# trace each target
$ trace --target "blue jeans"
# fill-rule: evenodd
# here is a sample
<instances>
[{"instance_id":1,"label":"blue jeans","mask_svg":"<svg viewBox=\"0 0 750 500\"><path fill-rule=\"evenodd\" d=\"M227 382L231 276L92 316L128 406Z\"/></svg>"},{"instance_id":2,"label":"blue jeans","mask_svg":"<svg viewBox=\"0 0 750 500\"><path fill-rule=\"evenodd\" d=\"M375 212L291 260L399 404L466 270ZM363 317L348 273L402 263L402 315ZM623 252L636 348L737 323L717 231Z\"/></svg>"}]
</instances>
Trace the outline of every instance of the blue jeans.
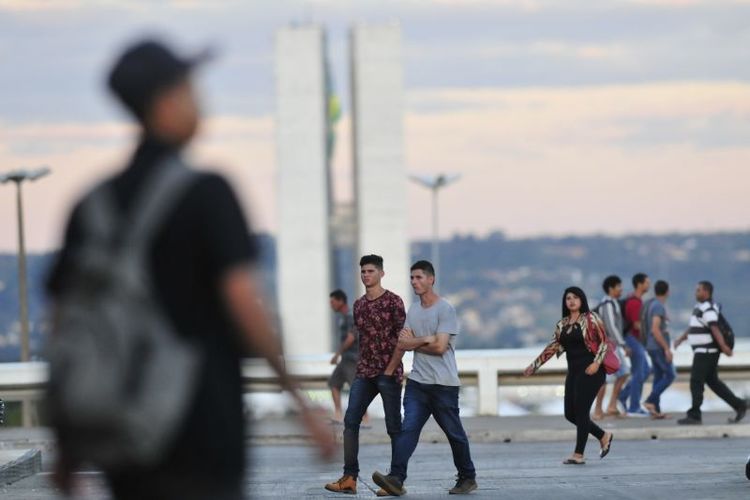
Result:
<instances>
[{"instance_id":1,"label":"blue jeans","mask_svg":"<svg viewBox=\"0 0 750 500\"><path fill-rule=\"evenodd\" d=\"M672 384L675 379L676 375L675 369L673 364L667 362L664 350L660 349L656 350L649 350L648 354L652 362L653 372L654 377L652 391L645 402L655 405L657 411L661 414L660 399L661 394Z\"/></svg>"},{"instance_id":2,"label":"blue jeans","mask_svg":"<svg viewBox=\"0 0 750 500\"><path fill-rule=\"evenodd\" d=\"M643 386L650 373L650 368L646 356L646 350L640 340L630 335L625 335L625 341L627 346L631 351L631 379L623 389L620 394L619 399L625 403L626 411L631 412L636 412L641 410L641 399ZM629 397L630 404L627 403Z\"/></svg>"},{"instance_id":3,"label":"blue jeans","mask_svg":"<svg viewBox=\"0 0 750 500\"><path fill-rule=\"evenodd\" d=\"M395 376L380 375L372 378L356 378L352 384L350 390L348 404L344 419L344 430L343 434L345 467L343 474L358 477L359 470L358 455L359 445L359 430L362 419L370 404L377 394L381 394L385 415L386 430L391 439L392 453L393 457L395 439L401 429L401 384Z\"/></svg>"},{"instance_id":4,"label":"blue jeans","mask_svg":"<svg viewBox=\"0 0 750 500\"><path fill-rule=\"evenodd\" d=\"M406 478L408 462L417 446L421 431L431 414L448 439L452 451L454 464L458 472L459 477L473 479L477 476L470 454L469 442L459 417L458 397L459 387L430 384L422 384L413 380L408 380L404 396L404 419L401 432L396 439L392 460L390 474L399 477L403 482Z\"/></svg>"}]
</instances>

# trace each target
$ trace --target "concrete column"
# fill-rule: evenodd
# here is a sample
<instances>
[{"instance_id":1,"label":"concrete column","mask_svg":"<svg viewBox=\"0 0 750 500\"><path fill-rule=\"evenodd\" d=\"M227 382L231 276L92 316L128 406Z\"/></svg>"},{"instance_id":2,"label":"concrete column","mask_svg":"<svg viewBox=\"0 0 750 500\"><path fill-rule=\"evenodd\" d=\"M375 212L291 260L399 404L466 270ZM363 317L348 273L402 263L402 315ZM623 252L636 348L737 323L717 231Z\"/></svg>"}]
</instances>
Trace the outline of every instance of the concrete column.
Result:
<instances>
[{"instance_id":1,"label":"concrete column","mask_svg":"<svg viewBox=\"0 0 750 500\"><path fill-rule=\"evenodd\" d=\"M403 116L403 82L401 32L398 25L361 25L354 28L351 35L353 120L353 139L356 216L358 231L358 257L363 254L378 254L384 258L386 276L383 283L385 287L401 296L407 304L411 302L412 292L409 285L409 270L410 260L407 228L406 173L404 162ZM363 291L362 285L358 283L359 290Z\"/></svg>"},{"instance_id":2,"label":"concrete column","mask_svg":"<svg viewBox=\"0 0 750 500\"><path fill-rule=\"evenodd\" d=\"M324 56L325 44L323 29L316 26L281 28L276 37L276 70L277 104L276 119L278 179L279 229L277 244L277 256L278 302L285 352L291 355L305 355L329 352L332 332L331 314L328 303L332 280L332 251L330 231L331 197L329 186L329 169L326 151L326 131L327 111Z\"/></svg>"}]
</instances>

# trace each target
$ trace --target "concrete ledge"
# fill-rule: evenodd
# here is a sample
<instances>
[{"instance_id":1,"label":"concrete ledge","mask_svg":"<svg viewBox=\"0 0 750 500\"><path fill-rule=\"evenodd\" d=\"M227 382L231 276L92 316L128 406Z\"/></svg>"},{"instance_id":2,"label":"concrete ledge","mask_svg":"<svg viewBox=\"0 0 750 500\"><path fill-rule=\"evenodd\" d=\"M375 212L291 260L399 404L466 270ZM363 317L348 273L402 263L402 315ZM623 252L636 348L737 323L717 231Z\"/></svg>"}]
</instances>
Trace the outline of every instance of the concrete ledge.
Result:
<instances>
[{"instance_id":1,"label":"concrete ledge","mask_svg":"<svg viewBox=\"0 0 750 500\"><path fill-rule=\"evenodd\" d=\"M605 430L613 432L618 440L688 439L725 438L745 438L750 437L750 425L712 425L710 426L672 427L668 428L658 427L626 428L611 428L604 426ZM513 442L542 442L575 441L576 437L576 430L571 425L571 429L563 430L521 430L509 432L495 431L485 431L480 434L469 434L470 441L486 443ZM438 431L422 437L424 439L440 442L447 441L442 433Z\"/></svg>"},{"instance_id":2,"label":"concrete ledge","mask_svg":"<svg viewBox=\"0 0 750 500\"><path fill-rule=\"evenodd\" d=\"M724 425L722 426L703 426L664 428L646 427L635 429L613 429L605 427L605 430L612 431L616 436L617 440L656 440L726 438L750 438L750 426ZM562 430L538 430L495 431L467 432L469 439L472 443L547 442L553 442L576 441L576 430L572 425L570 429ZM254 445L302 445L308 442L307 437L302 434L250 436L247 441ZM369 444L386 444L390 443L388 435L384 432L366 433L360 432L360 445ZM441 430L425 430L421 433L420 442L430 442L435 443L448 442ZM342 428L338 431L331 430L338 442L342 442Z\"/></svg>"},{"instance_id":3,"label":"concrete ledge","mask_svg":"<svg viewBox=\"0 0 750 500\"><path fill-rule=\"evenodd\" d=\"M40 450L34 449L28 450L0 450L0 484L9 484L33 475L41 471L42 467L42 455Z\"/></svg>"},{"instance_id":4,"label":"concrete ledge","mask_svg":"<svg viewBox=\"0 0 750 500\"><path fill-rule=\"evenodd\" d=\"M677 417L667 420L657 420L633 418L611 418L596 422L603 428L614 433L617 440L694 439L719 438L750 438L750 418L741 424L727 424L726 420L732 414L723 412L704 415L704 425L694 426L681 426L676 423ZM575 427L560 416L528 416L524 417L470 417L461 419L471 442L476 443L546 442L575 441ZM292 418L253 422L248 442L258 445L298 445L308 443L307 438ZM373 419L370 425L360 429L360 444L386 444L390 442L382 419ZM420 442L447 442L446 437L431 418L421 433ZM330 430L337 441L342 441L343 425L333 424Z\"/></svg>"}]
</instances>

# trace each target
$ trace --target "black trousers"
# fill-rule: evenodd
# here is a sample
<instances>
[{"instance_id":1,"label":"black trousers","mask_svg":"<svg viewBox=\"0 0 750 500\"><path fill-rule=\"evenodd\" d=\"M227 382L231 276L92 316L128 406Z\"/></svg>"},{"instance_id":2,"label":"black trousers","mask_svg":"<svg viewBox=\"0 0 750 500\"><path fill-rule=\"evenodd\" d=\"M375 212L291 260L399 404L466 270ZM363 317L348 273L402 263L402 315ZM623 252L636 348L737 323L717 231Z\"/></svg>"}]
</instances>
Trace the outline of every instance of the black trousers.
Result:
<instances>
[{"instance_id":1,"label":"black trousers","mask_svg":"<svg viewBox=\"0 0 750 500\"><path fill-rule=\"evenodd\" d=\"M576 368L570 367L566 376L564 406L566 419L577 427L577 435L575 453L583 454L589 433L600 440L604 437L605 432L597 425L591 421L590 414L591 407L599 390L604 383L606 375L602 366L595 375L586 375L585 366Z\"/></svg>"},{"instance_id":2,"label":"black trousers","mask_svg":"<svg viewBox=\"0 0 750 500\"><path fill-rule=\"evenodd\" d=\"M218 483L211 487L204 485L196 485L193 478L189 476L183 477L180 482L173 481L153 480L153 478L140 478L136 476L126 480L120 477L116 479L108 478L109 485L111 489L112 497L116 500L240 500L246 498L242 492L242 486L238 484L222 484Z\"/></svg>"},{"instance_id":3,"label":"black trousers","mask_svg":"<svg viewBox=\"0 0 750 500\"><path fill-rule=\"evenodd\" d=\"M691 369L690 385L692 400L692 407L687 411L688 416L700 420L701 418L701 406L703 402L704 386L708 385L711 390L734 409L736 410L741 408L745 405L745 401L737 397L718 377L718 365L720 353L694 353L693 363Z\"/></svg>"}]
</instances>

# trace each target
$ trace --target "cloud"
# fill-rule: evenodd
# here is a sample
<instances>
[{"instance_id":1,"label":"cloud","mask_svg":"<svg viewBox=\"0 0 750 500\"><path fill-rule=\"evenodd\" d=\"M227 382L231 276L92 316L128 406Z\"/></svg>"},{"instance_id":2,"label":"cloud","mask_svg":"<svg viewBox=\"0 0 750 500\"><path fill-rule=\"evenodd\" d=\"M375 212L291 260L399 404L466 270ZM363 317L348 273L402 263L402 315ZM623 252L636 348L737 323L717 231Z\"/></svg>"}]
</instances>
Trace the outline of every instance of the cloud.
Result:
<instances>
[{"instance_id":1,"label":"cloud","mask_svg":"<svg viewBox=\"0 0 750 500\"><path fill-rule=\"evenodd\" d=\"M444 234L485 234L500 229L512 236L605 232L614 234L649 231L747 229L750 211L746 201L746 187L750 181L750 147L743 139L750 126L750 84L735 82L665 82L654 84L551 88L417 90L409 92L405 117L406 168L408 172L461 172L462 179L441 194L441 226ZM68 122L59 124L1 125L0 164L16 166L50 164L54 174L26 189L30 248L51 248L57 244L67 212L74 199L88 186L124 165L134 130L117 122L94 124ZM225 174L230 178L256 228L276 230L276 167L273 117L222 115L209 120L192 153L198 164ZM349 115L338 124L338 144L333 163L334 192L340 202L353 199ZM409 224L412 238L429 237L428 192L414 185L409 188ZM8 190L0 191L0 216L11 221L16 209ZM17 153L34 142L69 145L64 151ZM10 228L0 233L0 249L14 249L16 233ZM705 183L714 184L717 195L708 202Z\"/></svg>"},{"instance_id":2,"label":"cloud","mask_svg":"<svg viewBox=\"0 0 750 500\"><path fill-rule=\"evenodd\" d=\"M442 225L445 234L474 232L485 234L495 227L515 236L600 232L613 233L652 231L740 229L749 228L750 212L743 192L750 181L750 173L745 166L750 158L750 147L740 139L750 126L750 84L730 82L669 83L569 88L506 89L453 89L409 93L410 109L416 103L448 103L434 112L410 112L406 121L407 164L414 171L463 173L462 180L441 194ZM428 195L415 187L411 191L411 229L421 237L429 236ZM703 179L715 179L717 196L711 198L710 216L700 200L707 199ZM666 124L689 123L690 132L678 127L660 135L653 131ZM718 123L725 124L719 133L711 128ZM717 137L729 136L732 140L716 141Z\"/></svg>"},{"instance_id":3,"label":"cloud","mask_svg":"<svg viewBox=\"0 0 750 500\"><path fill-rule=\"evenodd\" d=\"M592 2L586 0L530 1L540 9L530 12L512 7L523 4L508 1L436 2L353 2L337 1L197 2L145 1L129 2L66 0L55 2L0 0L0 11L10 13L0 17L0 59L9 71L0 71L0 118L16 122L64 121L72 117L98 122L113 119L111 103L105 98L104 75L115 54L139 33L161 33L185 50L215 43L222 55L200 75L212 100L212 107L218 114L265 115L273 112L273 31L292 22L316 22L327 28L333 69L343 101L348 104L349 57L347 36L354 21L375 22L398 19L403 28L405 77L408 88L560 86L698 80L750 80L750 65L744 64L750 33L744 21L750 14L748 4L725 2L703 2L690 8L665 6L657 8L626 1ZM34 12L3 11L3 6L26 6L38 8Z\"/></svg>"},{"instance_id":4,"label":"cloud","mask_svg":"<svg viewBox=\"0 0 750 500\"><path fill-rule=\"evenodd\" d=\"M348 33L353 20L372 22L399 19L404 31L404 62L408 100L405 117L408 170L463 172L464 178L441 195L444 234L504 229L513 235L574 232L747 227L750 216L741 188L747 185L747 151L750 66L745 63L750 37L745 21L750 13L750 1L710 0L615 0L607 2L584 0L474 0L402 1L288 0L262 2L165 0L152 2L0 0L0 162L11 167L49 163L55 174L28 188L30 245L46 248L56 243L69 203L88 185L124 164L134 130L116 120L111 101L104 99L103 74L122 42L145 30L170 33L187 48L216 40L224 55L208 68L202 82L215 117L194 152L199 160L230 175L258 228L275 229L275 149L273 131L273 32L294 20L326 25L338 91L347 105L349 72ZM351 200L350 121L346 115L339 125L339 146L333 163L336 197ZM707 211L694 201L703 195L695 179L712 178L711 168L722 168L721 193L712 209L720 222L706 220ZM425 213L428 194L413 186L409 192L412 235L422 237L430 234ZM0 217L12 217L15 211L10 191L0 188ZM15 248L15 235L11 227L0 233L0 248ZM585 201L585 216L572 216L564 208L580 199ZM658 218L647 214L659 208Z\"/></svg>"},{"instance_id":5,"label":"cloud","mask_svg":"<svg viewBox=\"0 0 750 500\"><path fill-rule=\"evenodd\" d=\"M53 123L12 125L0 123L0 163L11 168L46 164L52 168L52 174L36 183L23 186L28 247L36 250L55 248L59 245L67 216L74 202L82 193L105 177L118 171L125 165L137 132L130 126L119 122L83 123ZM271 117L253 118L224 116L207 120L202 134L191 152L201 168L218 171L230 178L247 212L257 228L268 229L274 226L274 167L273 122ZM8 186L0 186L0 219L15 220L15 201ZM16 246L15 229L7 224L0 233L0 250L14 250ZM34 144L44 144L38 149Z\"/></svg>"}]
</instances>

